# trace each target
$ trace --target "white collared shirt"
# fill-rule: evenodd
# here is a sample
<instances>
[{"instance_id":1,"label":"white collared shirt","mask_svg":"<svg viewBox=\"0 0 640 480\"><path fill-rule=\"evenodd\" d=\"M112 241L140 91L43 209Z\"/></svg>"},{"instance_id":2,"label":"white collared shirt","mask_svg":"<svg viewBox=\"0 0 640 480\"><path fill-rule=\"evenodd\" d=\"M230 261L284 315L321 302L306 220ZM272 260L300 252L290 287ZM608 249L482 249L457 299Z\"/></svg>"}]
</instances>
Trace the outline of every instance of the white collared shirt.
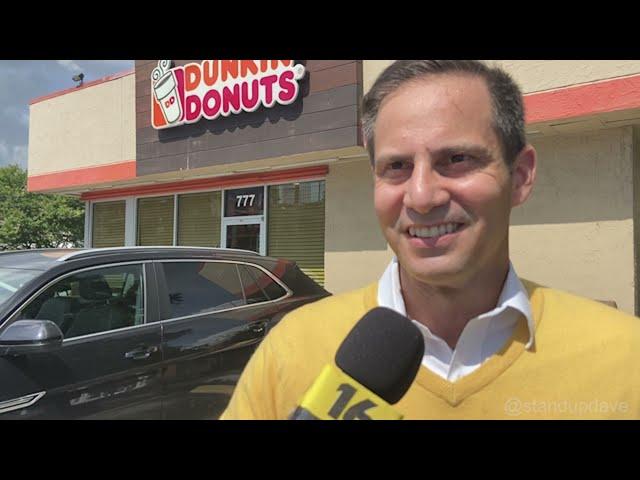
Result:
<instances>
[{"instance_id":1,"label":"white collared shirt","mask_svg":"<svg viewBox=\"0 0 640 480\"><path fill-rule=\"evenodd\" d=\"M425 343L425 352L422 363L427 368L452 383L469 374L481 366L488 358L501 349L512 334L521 314L526 318L529 333L528 350L534 343L534 327L528 295L525 289L510 263L507 277L495 308L470 320L465 327L453 351L442 338L435 335L424 325L412 319L423 335ZM406 316L406 309L401 289L397 257L394 257L380 279L378 286L378 306L390 308Z\"/></svg>"}]
</instances>

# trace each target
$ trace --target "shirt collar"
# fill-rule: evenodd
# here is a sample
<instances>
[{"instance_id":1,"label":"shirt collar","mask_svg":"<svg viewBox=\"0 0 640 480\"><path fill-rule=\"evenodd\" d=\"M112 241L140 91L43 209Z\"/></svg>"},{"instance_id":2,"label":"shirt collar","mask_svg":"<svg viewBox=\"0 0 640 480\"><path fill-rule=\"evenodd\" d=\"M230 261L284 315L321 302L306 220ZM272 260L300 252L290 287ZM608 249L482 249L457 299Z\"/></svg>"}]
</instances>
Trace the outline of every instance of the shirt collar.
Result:
<instances>
[{"instance_id":1,"label":"shirt collar","mask_svg":"<svg viewBox=\"0 0 640 480\"><path fill-rule=\"evenodd\" d=\"M527 292L522 283L516 274L511 261L509 264L509 270L495 309L482 315L490 314L495 315L508 308L514 309L523 314L526 319L529 333L529 339L525 348L529 349L533 346L535 338L535 327L529 299ZM378 286L378 305L393 309L399 313L406 316L406 309L400 286L398 258L394 256L381 277Z\"/></svg>"}]
</instances>

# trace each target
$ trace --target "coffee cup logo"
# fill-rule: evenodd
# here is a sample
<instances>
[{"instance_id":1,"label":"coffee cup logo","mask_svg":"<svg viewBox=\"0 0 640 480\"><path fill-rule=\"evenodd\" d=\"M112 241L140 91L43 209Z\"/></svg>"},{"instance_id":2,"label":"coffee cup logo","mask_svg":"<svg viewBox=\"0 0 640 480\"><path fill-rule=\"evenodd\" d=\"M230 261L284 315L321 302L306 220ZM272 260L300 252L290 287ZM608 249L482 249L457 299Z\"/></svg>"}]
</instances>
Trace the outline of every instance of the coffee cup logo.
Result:
<instances>
[{"instance_id":1,"label":"coffee cup logo","mask_svg":"<svg viewBox=\"0 0 640 480\"><path fill-rule=\"evenodd\" d=\"M178 94L177 83L174 72L171 69L171 60L162 60L158 63L158 67L154 69L151 75L154 95L161 108L164 117L167 123L171 124L176 122L182 117L182 110Z\"/></svg>"}]
</instances>

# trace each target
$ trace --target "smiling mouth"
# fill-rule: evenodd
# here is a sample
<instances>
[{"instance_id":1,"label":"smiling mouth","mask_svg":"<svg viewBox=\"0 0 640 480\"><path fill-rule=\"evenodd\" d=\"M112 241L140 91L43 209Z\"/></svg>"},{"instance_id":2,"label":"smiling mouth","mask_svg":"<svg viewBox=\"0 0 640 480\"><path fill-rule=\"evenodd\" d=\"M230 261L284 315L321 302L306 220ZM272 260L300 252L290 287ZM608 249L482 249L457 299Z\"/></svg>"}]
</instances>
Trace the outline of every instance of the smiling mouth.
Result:
<instances>
[{"instance_id":1,"label":"smiling mouth","mask_svg":"<svg viewBox=\"0 0 640 480\"><path fill-rule=\"evenodd\" d=\"M459 231L465 224L460 223L451 222L449 223L444 223L439 225L428 227L409 227L407 232L411 237L422 238L436 238Z\"/></svg>"}]
</instances>

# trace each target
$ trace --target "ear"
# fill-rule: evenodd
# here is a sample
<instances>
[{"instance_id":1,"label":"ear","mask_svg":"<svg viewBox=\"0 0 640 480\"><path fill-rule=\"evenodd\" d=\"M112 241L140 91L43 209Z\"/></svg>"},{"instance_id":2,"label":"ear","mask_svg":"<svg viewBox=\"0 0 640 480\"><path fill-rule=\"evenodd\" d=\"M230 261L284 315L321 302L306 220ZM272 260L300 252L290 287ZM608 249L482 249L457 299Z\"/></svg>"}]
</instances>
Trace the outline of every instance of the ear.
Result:
<instances>
[{"instance_id":1,"label":"ear","mask_svg":"<svg viewBox=\"0 0 640 480\"><path fill-rule=\"evenodd\" d=\"M511 205L514 207L522 204L527 200L531 193L536 178L537 158L536 152L532 145L527 144L521 151L516 158L512 167L512 186Z\"/></svg>"}]
</instances>

